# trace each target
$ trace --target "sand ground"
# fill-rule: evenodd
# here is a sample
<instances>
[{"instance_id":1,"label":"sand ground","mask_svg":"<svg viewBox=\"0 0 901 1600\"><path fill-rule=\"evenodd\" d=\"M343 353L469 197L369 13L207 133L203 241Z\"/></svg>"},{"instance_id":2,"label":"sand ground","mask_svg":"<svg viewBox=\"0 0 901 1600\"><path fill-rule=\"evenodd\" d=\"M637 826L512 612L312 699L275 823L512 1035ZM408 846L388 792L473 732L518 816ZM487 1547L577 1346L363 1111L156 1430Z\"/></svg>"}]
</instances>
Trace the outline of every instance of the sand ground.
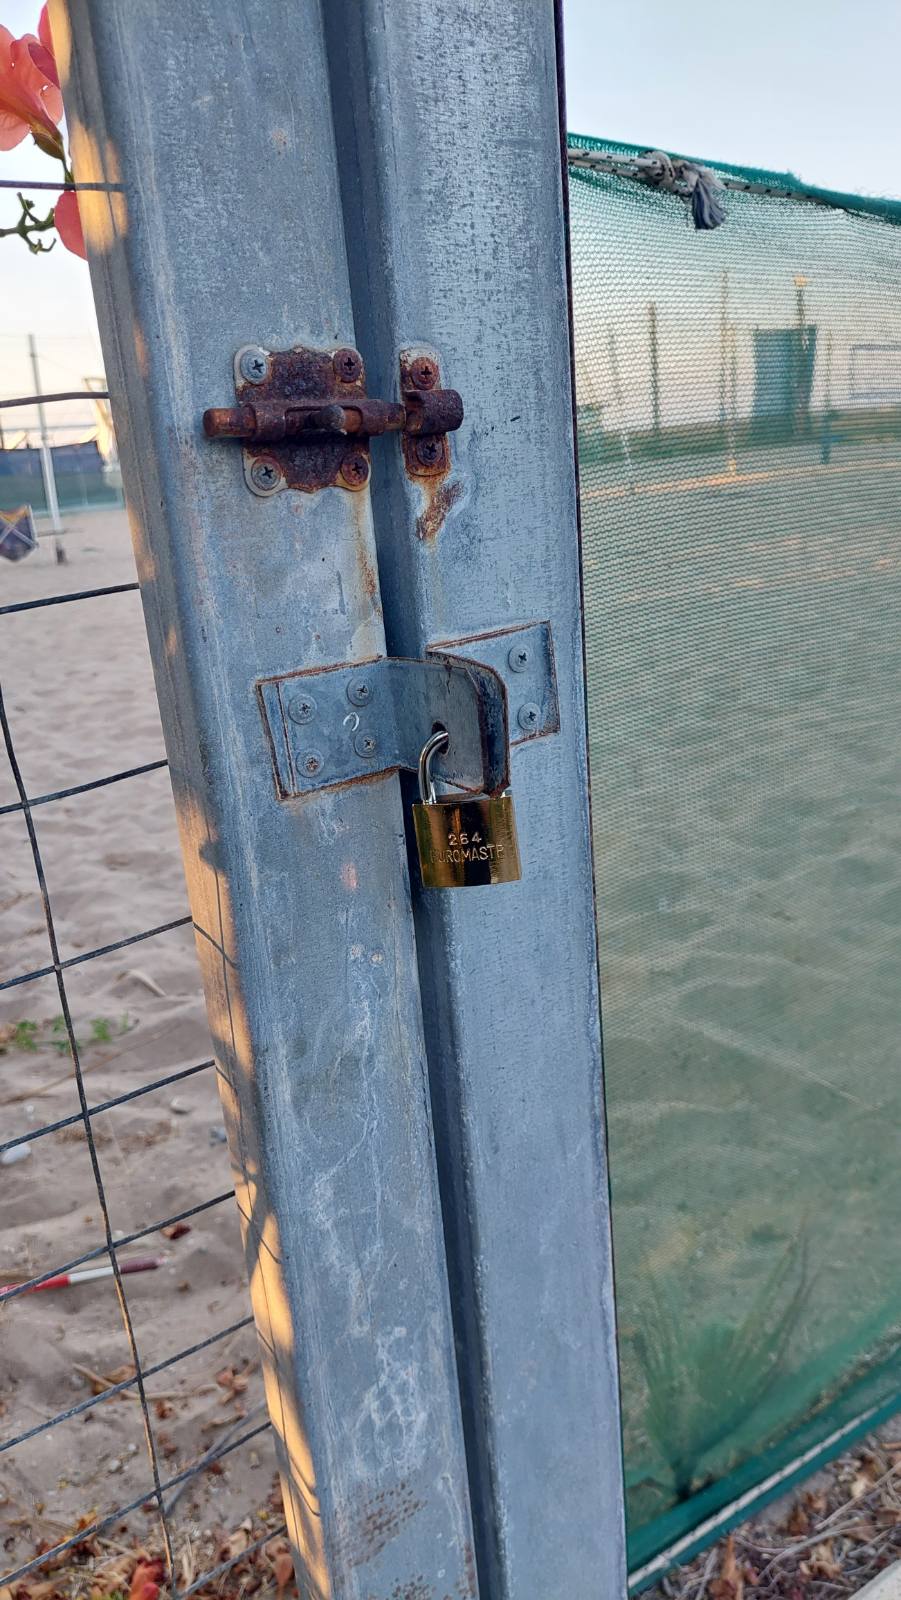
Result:
<instances>
[{"instance_id":1,"label":"sand ground","mask_svg":"<svg viewBox=\"0 0 901 1600\"><path fill-rule=\"evenodd\" d=\"M719 456L643 462L632 475L616 457L582 467L592 791L627 1472L636 1525L701 1489L820 1413L820 1434L830 1431L824 1401L837 1401L885 1367L877 1398L898 1394L901 1169L897 1157L901 1091L897 1069L901 1006L901 653L896 620L901 587L897 447L879 443L837 448L826 465L815 443L749 453L732 476Z\"/></svg>"},{"instance_id":2,"label":"sand ground","mask_svg":"<svg viewBox=\"0 0 901 1600\"><path fill-rule=\"evenodd\" d=\"M31 797L161 758L163 746L139 599L129 593L0 617L0 675L19 762ZM102 1242L98 1201L84 1136L78 1124L39 1138L37 1128L77 1111L70 1061L58 1032L59 1000L52 977L0 992L0 1143L19 1136L32 1144L29 1158L0 1169L0 1281L46 1272ZM64 959L186 915L187 902L166 769L38 808L34 815ZM182 927L69 970L67 985L92 1105L209 1058L211 1054L190 927ZM0 1521L5 1546L4 1571L31 1556L38 1541L66 1538L79 1516L107 1513L140 1495L150 1481L138 1403L125 1394L46 1431L0 1455ZM208 1070L94 1118L93 1126L114 1229L127 1235L231 1188L214 1075ZM130 1357L112 1283L102 1282L19 1297L0 1310L0 1425L8 1440L91 1394L91 1374L120 1376ZM249 1314L235 1208L228 1201L191 1219L189 1232L174 1240L153 1233L122 1255L166 1254L164 1269L125 1279L143 1365L161 1361ZM251 1326L148 1381L161 1465L172 1476L220 1442L244 1411L248 1428L261 1420L255 1334ZM0 563L0 604L131 581L135 575L124 511L73 515L66 534L67 566L55 565L49 540L19 565ZM22 814L0 816L0 974L4 979L48 964L48 943ZM228 1456L219 1475L203 1474L172 1513L178 1536L197 1536L212 1525L234 1528L267 1497L275 1470L269 1432ZM0 806L17 799L5 757L0 760ZM129 1525L139 1532L149 1521L136 1512Z\"/></svg>"}]
</instances>

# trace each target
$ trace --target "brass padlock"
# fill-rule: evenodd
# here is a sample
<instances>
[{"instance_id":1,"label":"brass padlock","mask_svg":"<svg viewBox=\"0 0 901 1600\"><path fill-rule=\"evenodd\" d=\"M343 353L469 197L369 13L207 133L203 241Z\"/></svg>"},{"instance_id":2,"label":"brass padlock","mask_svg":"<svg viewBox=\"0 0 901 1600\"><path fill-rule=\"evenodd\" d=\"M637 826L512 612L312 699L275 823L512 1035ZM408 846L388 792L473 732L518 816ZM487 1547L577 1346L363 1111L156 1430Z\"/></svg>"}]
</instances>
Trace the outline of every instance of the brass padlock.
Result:
<instances>
[{"instance_id":1,"label":"brass padlock","mask_svg":"<svg viewBox=\"0 0 901 1600\"><path fill-rule=\"evenodd\" d=\"M447 745L448 734L439 730L425 743L418 765L420 798L413 806L414 823L423 886L427 888L458 888L516 881L522 877L512 795L508 791L499 796L455 796L436 798L431 772L431 763L436 753Z\"/></svg>"}]
</instances>

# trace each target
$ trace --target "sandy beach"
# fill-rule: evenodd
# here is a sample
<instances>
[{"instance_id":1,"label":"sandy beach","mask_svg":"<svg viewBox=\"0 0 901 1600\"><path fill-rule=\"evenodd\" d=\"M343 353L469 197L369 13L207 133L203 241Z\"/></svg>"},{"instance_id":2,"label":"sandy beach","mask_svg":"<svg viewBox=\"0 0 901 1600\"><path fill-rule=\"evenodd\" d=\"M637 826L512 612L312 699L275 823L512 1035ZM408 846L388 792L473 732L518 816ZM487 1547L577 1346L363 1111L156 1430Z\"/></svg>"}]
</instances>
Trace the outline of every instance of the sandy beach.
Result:
<instances>
[{"instance_id":1,"label":"sandy beach","mask_svg":"<svg viewBox=\"0 0 901 1600\"><path fill-rule=\"evenodd\" d=\"M163 747L139 598L130 592L0 618L0 678L26 789L31 798L163 758ZM77 1123L36 1139L37 1128L78 1111L52 975L0 993L0 1141L29 1141L28 1157L0 1168L0 1282L38 1275L90 1250L103 1241L98 1199L83 1131ZM39 808L34 813L63 959L186 916L187 902L166 768ZM183 926L68 970L67 984L90 1102L95 1104L209 1059L210 1048L190 926ZM138 1402L127 1391L0 1454L0 1513L7 1570L71 1533L79 1517L102 1516L141 1495L151 1482ZM232 1188L214 1075L209 1068L92 1119L114 1231L126 1236ZM129 1353L113 1286L109 1280L18 1297L0 1308L0 1416L6 1440L129 1374ZM121 1254L165 1256L163 1269L125 1278L142 1364L161 1362L250 1314L236 1214L230 1200L190 1218L189 1230L172 1239L153 1232ZM220 1443L264 1421L254 1330L246 1327L147 1382L161 1470L172 1477ZM0 605L135 580L124 511L72 515L65 538L68 565L56 566L50 540L18 565L0 563ZM233 1530L268 1499L275 1469L268 1429L190 1485L172 1510L177 1539L213 1551L210 1529ZM46 967L50 952L22 813L0 816L0 977ZM17 800L6 759L0 762L0 806ZM152 1518L137 1511L128 1529L147 1538Z\"/></svg>"}]
</instances>

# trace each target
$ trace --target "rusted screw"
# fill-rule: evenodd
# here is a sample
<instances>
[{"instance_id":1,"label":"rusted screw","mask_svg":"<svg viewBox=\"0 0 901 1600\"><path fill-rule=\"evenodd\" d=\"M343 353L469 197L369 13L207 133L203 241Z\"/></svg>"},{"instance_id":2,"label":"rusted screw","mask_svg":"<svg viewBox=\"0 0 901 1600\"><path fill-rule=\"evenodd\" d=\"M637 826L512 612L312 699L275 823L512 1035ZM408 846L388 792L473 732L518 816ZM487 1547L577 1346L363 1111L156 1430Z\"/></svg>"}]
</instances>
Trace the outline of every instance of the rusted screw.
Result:
<instances>
[{"instance_id":1,"label":"rusted screw","mask_svg":"<svg viewBox=\"0 0 901 1600\"><path fill-rule=\"evenodd\" d=\"M532 731L537 727L540 721L540 710L536 703L527 703L520 707L517 718L520 728L527 732Z\"/></svg>"},{"instance_id":2,"label":"rusted screw","mask_svg":"<svg viewBox=\"0 0 901 1600\"><path fill-rule=\"evenodd\" d=\"M302 764L304 772L310 776L314 776L319 773L323 765L323 758L317 751L310 751L304 758Z\"/></svg>"},{"instance_id":3,"label":"rusted screw","mask_svg":"<svg viewBox=\"0 0 901 1600\"><path fill-rule=\"evenodd\" d=\"M434 436L425 436L416 440L416 458L423 466L432 466L440 463L443 455L443 442Z\"/></svg>"},{"instance_id":4,"label":"rusted screw","mask_svg":"<svg viewBox=\"0 0 901 1600\"><path fill-rule=\"evenodd\" d=\"M299 693L290 698L287 705L288 715L295 722L301 724L311 721L315 715L316 705L314 698L306 693Z\"/></svg>"},{"instance_id":5,"label":"rusted screw","mask_svg":"<svg viewBox=\"0 0 901 1600\"><path fill-rule=\"evenodd\" d=\"M268 353L260 347L250 346L241 352L239 360L239 371L242 378L250 383L257 384L264 382L268 376L269 370L269 360Z\"/></svg>"},{"instance_id":6,"label":"rusted screw","mask_svg":"<svg viewBox=\"0 0 901 1600\"><path fill-rule=\"evenodd\" d=\"M363 758L373 758L377 752L378 746L376 737L369 733L357 735L354 744L354 749L357 755Z\"/></svg>"},{"instance_id":7,"label":"rusted screw","mask_svg":"<svg viewBox=\"0 0 901 1600\"><path fill-rule=\"evenodd\" d=\"M344 382L354 382L359 378L362 372L362 360L358 352L350 348L341 348L333 354L333 367L337 377Z\"/></svg>"},{"instance_id":8,"label":"rusted screw","mask_svg":"<svg viewBox=\"0 0 901 1600\"><path fill-rule=\"evenodd\" d=\"M266 492L271 492L279 486L282 480L282 473L275 463L266 459L256 459L250 469L250 477L253 484L257 489Z\"/></svg>"},{"instance_id":9,"label":"rusted screw","mask_svg":"<svg viewBox=\"0 0 901 1600\"><path fill-rule=\"evenodd\" d=\"M429 357L419 356L414 359L410 365L409 371L411 380L414 386L420 389L429 389L435 386L438 375L437 365Z\"/></svg>"},{"instance_id":10,"label":"rusted screw","mask_svg":"<svg viewBox=\"0 0 901 1600\"><path fill-rule=\"evenodd\" d=\"M368 459L363 452L357 450L348 452L342 460L340 471L340 475L345 487L356 489L364 487L368 481L370 469Z\"/></svg>"}]
</instances>

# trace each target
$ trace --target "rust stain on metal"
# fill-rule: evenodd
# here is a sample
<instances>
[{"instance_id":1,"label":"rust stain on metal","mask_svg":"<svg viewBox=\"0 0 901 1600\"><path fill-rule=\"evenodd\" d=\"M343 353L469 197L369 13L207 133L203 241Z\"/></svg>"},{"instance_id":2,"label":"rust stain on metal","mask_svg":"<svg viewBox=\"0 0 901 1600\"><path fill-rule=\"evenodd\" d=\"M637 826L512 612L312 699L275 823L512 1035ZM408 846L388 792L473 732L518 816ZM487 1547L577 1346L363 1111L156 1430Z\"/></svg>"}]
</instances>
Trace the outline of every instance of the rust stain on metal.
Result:
<instances>
[{"instance_id":1,"label":"rust stain on metal","mask_svg":"<svg viewBox=\"0 0 901 1600\"><path fill-rule=\"evenodd\" d=\"M464 1577L457 1585L459 1600L476 1600L478 1589L477 1571L472 1543L467 1541L464 1547Z\"/></svg>"},{"instance_id":2,"label":"rust stain on metal","mask_svg":"<svg viewBox=\"0 0 901 1600\"><path fill-rule=\"evenodd\" d=\"M373 553L369 507L364 500L354 500L350 506L353 523L357 563L361 586L366 597L371 603L373 615L381 619L382 607L379 586L379 576Z\"/></svg>"},{"instance_id":3,"label":"rust stain on metal","mask_svg":"<svg viewBox=\"0 0 901 1600\"><path fill-rule=\"evenodd\" d=\"M420 1574L404 1582L399 1582L391 1590L387 1600L437 1600L435 1588ZM476 1587L475 1568L472 1559L471 1545L467 1544L464 1550L464 1556L466 1563L466 1576L455 1585L454 1594L444 1593L439 1600L475 1600L477 1592ZM366 1600L376 1600L375 1596L370 1594Z\"/></svg>"},{"instance_id":4,"label":"rust stain on metal","mask_svg":"<svg viewBox=\"0 0 901 1600\"><path fill-rule=\"evenodd\" d=\"M362 1565L374 1558L390 1543L425 1504L415 1493L406 1479L396 1485L380 1491L365 1501L357 1519L350 1519L340 1541L348 1565L354 1567Z\"/></svg>"},{"instance_id":5,"label":"rust stain on metal","mask_svg":"<svg viewBox=\"0 0 901 1600\"><path fill-rule=\"evenodd\" d=\"M436 487L431 483L424 487L425 504L416 521L416 534L419 539L428 542L434 541L438 536L448 515L462 495L463 489L462 483L458 481L447 484L439 483Z\"/></svg>"},{"instance_id":6,"label":"rust stain on metal","mask_svg":"<svg viewBox=\"0 0 901 1600\"><path fill-rule=\"evenodd\" d=\"M440 366L437 356L428 352L404 351L400 357L400 386L406 413L406 425L401 439L406 473L412 478L432 482L442 480L450 472L451 458L448 434L460 427L463 419L463 401L457 390L440 388Z\"/></svg>"},{"instance_id":7,"label":"rust stain on metal","mask_svg":"<svg viewBox=\"0 0 901 1600\"><path fill-rule=\"evenodd\" d=\"M381 616L381 607L378 597L378 579L376 574L369 563L364 559L361 565L361 575L364 591L369 599L375 602L377 612Z\"/></svg>"}]
</instances>

